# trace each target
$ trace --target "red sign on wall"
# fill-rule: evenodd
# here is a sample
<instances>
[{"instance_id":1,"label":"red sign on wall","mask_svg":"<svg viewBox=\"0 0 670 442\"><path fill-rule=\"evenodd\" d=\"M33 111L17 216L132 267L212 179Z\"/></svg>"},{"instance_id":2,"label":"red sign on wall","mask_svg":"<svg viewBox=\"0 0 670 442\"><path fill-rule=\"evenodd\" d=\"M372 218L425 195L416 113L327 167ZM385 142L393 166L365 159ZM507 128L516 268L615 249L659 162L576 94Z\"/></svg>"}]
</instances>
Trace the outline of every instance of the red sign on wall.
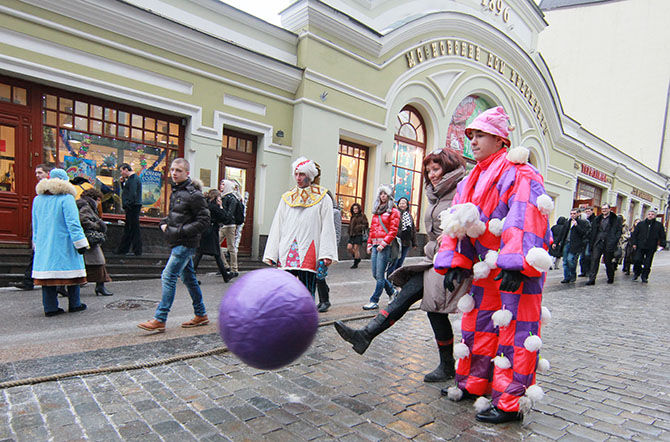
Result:
<instances>
[{"instance_id":1,"label":"red sign on wall","mask_svg":"<svg viewBox=\"0 0 670 442\"><path fill-rule=\"evenodd\" d=\"M0 140L0 152L6 152L6 140Z\"/></svg>"},{"instance_id":2,"label":"red sign on wall","mask_svg":"<svg viewBox=\"0 0 670 442\"><path fill-rule=\"evenodd\" d=\"M598 170L593 167L586 165L582 163L581 166L581 172L591 177L601 181L604 182L608 182L606 174Z\"/></svg>"}]
</instances>

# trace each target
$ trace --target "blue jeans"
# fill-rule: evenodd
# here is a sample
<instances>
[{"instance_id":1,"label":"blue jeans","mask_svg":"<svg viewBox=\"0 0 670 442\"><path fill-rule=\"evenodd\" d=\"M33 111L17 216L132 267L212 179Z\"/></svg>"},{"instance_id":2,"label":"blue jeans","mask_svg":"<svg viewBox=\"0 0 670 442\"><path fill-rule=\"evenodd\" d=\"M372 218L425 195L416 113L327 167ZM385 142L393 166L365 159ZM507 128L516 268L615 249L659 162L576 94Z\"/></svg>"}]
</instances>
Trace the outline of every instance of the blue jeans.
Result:
<instances>
[{"instance_id":1,"label":"blue jeans","mask_svg":"<svg viewBox=\"0 0 670 442\"><path fill-rule=\"evenodd\" d=\"M58 302L57 286L42 286L43 307L45 313L57 311L59 307ZM71 285L67 286L68 296L68 309L79 307L81 305L80 298L80 285Z\"/></svg>"},{"instance_id":2,"label":"blue jeans","mask_svg":"<svg viewBox=\"0 0 670 442\"><path fill-rule=\"evenodd\" d=\"M392 297L393 291L393 285L385 277L385 273L389 260L391 250L389 246L384 247L381 252L377 252L377 247L375 244L372 248L371 259L372 274L376 282L376 286L369 302L378 303L383 289L385 289L388 295Z\"/></svg>"},{"instance_id":3,"label":"blue jeans","mask_svg":"<svg viewBox=\"0 0 670 442\"><path fill-rule=\"evenodd\" d=\"M206 312L204 304L202 300L202 293L195 274L192 258L196 249L179 245L172 248L171 254L167 263L161 275L162 289L162 298L154 316L157 321L165 322L174 300L177 279L180 277L186 286L191 297L195 315L200 316L204 316Z\"/></svg>"},{"instance_id":4,"label":"blue jeans","mask_svg":"<svg viewBox=\"0 0 670 442\"><path fill-rule=\"evenodd\" d=\"M575 280L577 276L576 272L578 255L574 254L569 251L569 245L566 244L563 251L563 260L564 280L571 281Z\"/></svg>"}]
</instances>

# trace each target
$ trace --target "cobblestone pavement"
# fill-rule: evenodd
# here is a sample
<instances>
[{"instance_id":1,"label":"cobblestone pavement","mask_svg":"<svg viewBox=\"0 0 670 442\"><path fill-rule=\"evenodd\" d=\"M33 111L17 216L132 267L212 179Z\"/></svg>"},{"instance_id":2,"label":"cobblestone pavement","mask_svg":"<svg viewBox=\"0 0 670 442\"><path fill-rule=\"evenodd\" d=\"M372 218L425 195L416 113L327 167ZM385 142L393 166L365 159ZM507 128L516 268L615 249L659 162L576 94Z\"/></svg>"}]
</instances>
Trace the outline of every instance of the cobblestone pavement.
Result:
<instances>
[{"instance_id":1,"label":"cobblestone pavement","mask_svg":"<svg viewBox=\"0 0 670 442\"><path fill-rule=\"evenodd\" d=\"M537 379L547 395L521 423L493 426L476 423L471 402L451 403L438 393L447 383L425 384L421 378L438 363L430 327L423 311L413 311L375 340L363 357L356 354L339 338L331 325L321 327L310 350L293 364L281 370L268 372L249 368L228 352L149 368L72 378L0 390L0 440L143 440L395 440L414 439L517 440L529 438L544 440L670 440L670 348L669 296L666 284L670 273L670 253L658 254L649 284L636 283L618 273L614 285L606 285L602 274L595 287L585 287L582 278L577 285L561 286L559 270L549 274L543 303L552 310L553 321L543 329L543 356L551 360L552 370ZM142 360L142 354L153 356L172 346L194 351L222 344L215 335L211 334L63 356L76 368L80 360L103 365L126 354L124 361ZM46 359L33 359L22 364L50 366ZM359 327L366 322L360 319L352 323Z\"/></svg>"}]
</instances>

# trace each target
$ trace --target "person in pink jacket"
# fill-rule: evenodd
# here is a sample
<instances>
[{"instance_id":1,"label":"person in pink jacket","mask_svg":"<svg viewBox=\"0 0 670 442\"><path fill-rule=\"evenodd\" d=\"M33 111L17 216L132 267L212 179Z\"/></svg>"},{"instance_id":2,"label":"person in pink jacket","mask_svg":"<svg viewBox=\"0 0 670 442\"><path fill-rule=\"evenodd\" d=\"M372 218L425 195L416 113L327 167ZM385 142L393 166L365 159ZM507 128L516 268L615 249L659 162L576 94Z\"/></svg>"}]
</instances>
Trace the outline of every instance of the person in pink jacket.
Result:
<instances>
[{"instance_id":1,"label":"person in pink jacket","mask_svg":"<svg viewBox=\"0 0 670 442\"><path fill-rule=\"evenodd\" d=\"M390 259L391 247L391 243L395 240L398 230L400 214L395 205L392 198L393 193L390 187L382 185L378 190L376 199L373 208L373 214L371 219L367 247L367 251L371 256L372 272L373 276L376 281L376 286L369 303L365 304L362 308L365 310L377 309L379 300L382 292L384 288L391 299L394 294L394 289L392 285L385 276L385 272Z\"/></svg>"},{"instance_id":2,"label":"person in pink jacket","mask_svg":"<svg viewBox=\"0 0 670 442\"><path fill-rule=\"evenodd\" d=\"M553 202L544 189L543 178L535 167L527 163L529 152L528 148L518 147L507 151L506 147L510 146L508 120L502 106L483 111L466 129L477 164L467 177L459 183L452 207L442 213L443 238L434 262L435 270L445 275L444 286L453 291L454 283L473 275L471 293L462 297L458 304L459 309L464 312L461 325L462 341L454 346L454 355L457 360L455 386L444 391L452 401L491 394L491 401L481 396L475 403L477 421L497 423L519 420L543 394L541 388L535 385L535 370L548 367L539 358L541 317L548 317L541 305L544 280L552 261L547 251L553 241L547 217L553 209Z\"/></svg>"}]
</instances>

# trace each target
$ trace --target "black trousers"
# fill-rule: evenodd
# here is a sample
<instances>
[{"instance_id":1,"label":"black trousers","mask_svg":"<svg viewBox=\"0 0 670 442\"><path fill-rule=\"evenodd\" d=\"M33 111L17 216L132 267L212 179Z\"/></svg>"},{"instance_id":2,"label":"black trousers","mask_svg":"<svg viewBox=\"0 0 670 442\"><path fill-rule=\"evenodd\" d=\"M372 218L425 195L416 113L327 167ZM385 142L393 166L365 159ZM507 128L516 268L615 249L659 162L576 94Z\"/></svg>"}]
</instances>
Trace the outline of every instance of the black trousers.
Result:
<instances>
[{"instance_id":1,"label":"black trousers","mask_svg":"<svg viewBox=\"0 0 670 442\"><path fill-rule=\"evenodd\" d=\"M288 270L288 272L292 274L298 278L305 286L308 290L314 299L317 283L316 273L307 271L299 270Z\"/></svg>"},{"instance_id":2,"label":"black trousers","mask_svg":"<svg viewBox=\"0 0 670 442\"><path fill-rule=\"evenodd\" d=\"M635 275L641 275L641 278L644 280L648 279L650 272L653 259L656 249L638 249L635 253L635 257L634 261L633 270Z\"/></svg>"},{"instance_id":3,"label":"black trousers","mask_svg":"<svg viewBox=\"0 0 670 442\"><path fill-rule=\"evenodd\" d=\"M589 277L590 281L595 281L600 265L601 258L604 257L606 272L608 280L613 280L616 267L614 260L614 252L607 252L605 249L606 244L603 240L594 244L591 257L591 269Z\"/></svg>"},{"instance_id":4,"label":"black trousers","mask_svg":"<svg viewBox=\"0 0 670 442\"><path fill-rule=\"evenodd\" d=\"M34 249L31 254L30 262L29 263L25 270L24 275L23 282L25 286L30 286L30 287L34 286L34 281L32 277L32 273L34 257Z\"/></svg>"},{"instance_id":5,"label":"black trousers","mask_svg":"<svg viewBox=\"0 0 670 442\"><path fill-rule=\"evenodd\" d=\"M117 250L117 254L123 254L128 253L132 248L132 252L138 255L142 255L142 241L140 231L140 223L139 221L141 206L136 206L132 207L126 208L125 213L125 220L124 233Z\"/></svg>"},{"instance_id":6,"label":"black trousers","mask_svg":"<svg viewBox=\"0 0 670 442\"><path fill-rule=\"evenodd\" d=\"M588 243L580 255L579 259L580 269L582 275L589 275L591 268L591 256L592 252L590 244Z\"/></svg>"},{"instance_id":7,"label":"black trousers","mask_svg":"<svg viewBox=\"0 0 670 442\"><path fill-rule=\"evenodd\" d=\"M213 256L217 264L218 269L222 276L224 275L227 270L224 264L220 253L218 254L214 254L209 256ZM197 271L197 268L202 258L203 254L204 253L196 252L195 257L194 255L193 261L194 271Z\"/></svg>"}]
</instances>

